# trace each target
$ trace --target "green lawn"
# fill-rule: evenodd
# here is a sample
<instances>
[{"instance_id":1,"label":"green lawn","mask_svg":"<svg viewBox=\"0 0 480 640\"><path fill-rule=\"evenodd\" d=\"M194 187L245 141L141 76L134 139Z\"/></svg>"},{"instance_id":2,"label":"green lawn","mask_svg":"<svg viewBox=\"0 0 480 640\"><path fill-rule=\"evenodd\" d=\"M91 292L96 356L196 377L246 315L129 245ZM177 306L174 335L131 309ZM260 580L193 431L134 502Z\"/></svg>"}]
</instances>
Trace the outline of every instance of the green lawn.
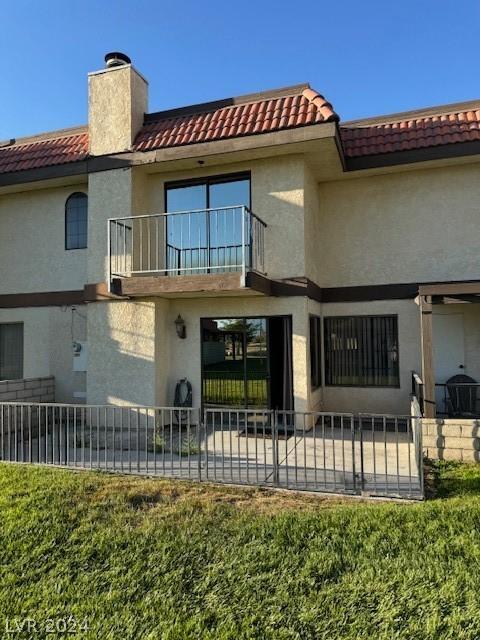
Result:
<instances>
[{"instance_id":1,"label":"green lawn","mask_svg":"<svg viewBox=\"0 0 480 640\"><path fill-rule=\"evenodd\" d=\"M0 637L24 638L69 637L128 640L171 639L363 639L476 639L480 637L480 466L437 465L434 470L438 497L421 504L373 503L303 496L250 489L242 489L0 464ZM5 619L31 617L42 628L48 618L60 619L72 614L78 621L87 620L91 630L69 636L40 633L4 634Z\"/></svg>"},{"instance_id":2,"label":"green lawn","mask_svg":"<svg viewBox=\"0 0 480 640\"><path fill-rule=\"evenodd\" d=\"M243 360L226 360L221 362L204 366L203 379L203 400L207 404L245 407L245 395L244 364ZM248 403L250 407L266 407L268 402L267 373L266 358L250 358L246 360L247 391Z\"/></svg>"}]
</instances>

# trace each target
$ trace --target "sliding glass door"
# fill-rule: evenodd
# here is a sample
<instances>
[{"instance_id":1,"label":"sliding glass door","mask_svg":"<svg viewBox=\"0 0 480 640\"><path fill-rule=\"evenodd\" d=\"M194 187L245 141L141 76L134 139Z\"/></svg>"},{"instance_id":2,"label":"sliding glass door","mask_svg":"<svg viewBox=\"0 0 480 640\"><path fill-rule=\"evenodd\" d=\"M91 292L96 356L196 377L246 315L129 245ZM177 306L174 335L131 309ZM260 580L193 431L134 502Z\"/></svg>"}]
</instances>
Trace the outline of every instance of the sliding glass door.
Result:
<instances>
[{"instance_id":1,"label":"sliding glass door","mask_svg":"<svg viewBox=\"0 0 480 640\"><path fill-rule=\"evenodd\" d=\"M253 408L291 408L292 385L291 340L290 318L279 317L273 318L244 318L202 319L202 404L205 406ZM276 368L272 372L272 362Z\"/></svg>"},{"instance_id":2,"label":"sliding glass door","mask_svg":"<svg viewBox=\"0 0 480 640\"><path fill-rule=\"evenodd\" d=\"M248 175L242 174L228 178L210 178L193 182L173 183L166 186L166 213L183 212L178 215L170 215L166 217L166 244L167 268L173 275L203 273L234 270L241 264L242 246L242 206L250 207L250 179Z\"/></svg>"}]
</instances>

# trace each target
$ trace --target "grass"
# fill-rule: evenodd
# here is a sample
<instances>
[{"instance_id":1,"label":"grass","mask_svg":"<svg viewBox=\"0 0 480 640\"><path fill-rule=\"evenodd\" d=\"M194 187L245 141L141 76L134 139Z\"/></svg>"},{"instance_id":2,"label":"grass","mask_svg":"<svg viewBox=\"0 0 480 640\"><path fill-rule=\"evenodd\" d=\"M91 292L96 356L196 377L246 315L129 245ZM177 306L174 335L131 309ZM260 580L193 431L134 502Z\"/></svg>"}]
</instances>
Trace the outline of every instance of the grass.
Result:
<instances>
[{"instance_id":1,"label":"grass","mask_svg":"<svg viewBox=\"0 0 480 640\"><path fill-rule=\"evenodd\" d=\"M234 406L245 406L245 397L244 360L226 360L221 362L204 366L202 395L205 403ZM267 363L266 358L247 358L246 363L246 390L249 406L254 407L267 407L268 400L267 377Z\"/></svg>"},{"instance_id":2,"label":"grass","mask_svg":"<svg viewBox=\"0 0 480 640\"><path fill-rule=\"evenodd\" d=\"M170 441L168 437L164 437L161 433L156 432L154 436L153 441L149 446L148 451L156 453L172 453L184 457L193 456L202 453L202 451L197 442L193 436L187 436L179 438L177 436L172 443Z\"/></svg>"},{"instance_id":3,"label":"grass","mask_svg":"<svg viewBox=\"0 0 480 640\"><path fill-rule=\"evenodd\" d=\"M251 489L241 489L6 464L0 464L0 636L6 619L30 617L42 626L47 618L74 617L88 622L89 630L71 637L120 640L275 639L409 640L476 639L480 636L480 467L443 464L434 465L431 473L437 497L424 503L406 504L361 502ZM7 637L21 638L66 637L24 632Z\"/></svg>"}]
</instances>

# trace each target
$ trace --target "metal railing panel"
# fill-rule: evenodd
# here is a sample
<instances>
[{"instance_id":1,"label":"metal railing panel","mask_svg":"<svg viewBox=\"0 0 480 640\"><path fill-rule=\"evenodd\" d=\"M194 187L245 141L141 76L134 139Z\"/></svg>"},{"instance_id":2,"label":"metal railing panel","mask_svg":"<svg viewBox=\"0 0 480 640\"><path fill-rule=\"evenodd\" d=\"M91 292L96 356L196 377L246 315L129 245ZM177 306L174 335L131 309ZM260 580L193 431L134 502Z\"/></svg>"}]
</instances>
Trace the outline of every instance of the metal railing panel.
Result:
<instances>
[{"instance_id":1,"label":"metal railing panel","mask_svg":"<svg viewBox=\"0 0 480 640\"><path fill-rule=\"evenodd\" d=\"M274 486L287 489L411 498L421 498L423 494L423 468L421 418L415 414L418 403L412 403L412 416L282 411L230 408L207 408L201 416L199 410L168 407L15 403L0 403L0 457L4 461L50 465L239 484Z\"/></svg>"},{"instance_id":2,"label":"metal railing panel","mask_svg":"<svg viewBox=\"0 0 480 640\"><path fill-rule=\"evenodd\" d=\"M361 445L361 469L362 492L369 495L390 497L419 498L423 496L423 457L421 447L421 419L416 416L403 416L383 414L358 414L358 424L357 437Z\"/></svg>"},{"instance_id":3,"label":"metal railing panel","mask_svg":"<svg viewBox=\"0 0 480 640\"><path fill-rule=\"evenodd\" d=\"M37 404L5 403L0 405L0 450L2 461L27 462L79 468L99 469L109 471L141 473L177 477L199 478L200 467L199 462L204 439L198 410L190 409L143 407L123 407L107 405L89 406L61 404Z\"/></svg>"},{"instance_id":4,"label":"metal railing panel","mask_svg":"<svg viewBox=\"0 0 480 640\"><path fill-rule=\"evenodd\" d=\"M258 484L262 485L275 484L275 468L276 462L274 426L274 412L269 410L254 410L231 408L210 408L204 410L205 440L205 479L221 482L240 484Z\"/></svg>"},{"instance_id":5,"label":"metal railing panel","mask_svg":"<svg viewBox=\"0 0 480 640\"><path fill-rule=\"evenodd\" d=\"M166 275L188 275L238 271L244 276L248 270L265 273L265 223L245 206L228 207L181 212L114 218L108 220L109 279L151 274Z\"/></svg>"},{"instance_id":6,"label":"metal railing panel","mask_svg":"<svg viewBox=\"0 0 480 640\"><path fill-rule=\"evenodd\" d=\"M291 489L329 492L352 493L357 492L357 482L355 464L355 440L353 436L354 423L352 414L313 412L277 411L278 432L284 444L279 443L280 454L278 467L279 475L279 485Z\"/></svg>"}]
</instances>

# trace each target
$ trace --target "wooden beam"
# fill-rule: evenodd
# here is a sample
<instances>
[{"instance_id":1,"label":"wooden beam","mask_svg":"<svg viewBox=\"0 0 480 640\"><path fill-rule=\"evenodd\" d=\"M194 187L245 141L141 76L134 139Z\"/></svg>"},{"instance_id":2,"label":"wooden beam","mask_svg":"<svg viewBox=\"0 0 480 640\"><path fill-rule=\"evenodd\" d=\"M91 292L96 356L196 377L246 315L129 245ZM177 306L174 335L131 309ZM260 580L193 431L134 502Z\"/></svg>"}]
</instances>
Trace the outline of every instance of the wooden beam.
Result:
<instances>
[{"instance_id":1,"label":"wooden beam","mask_svg":"<svg viewBox=\"0 0 480 640\"><path fill-rule=\"evenodd\" d=\"M251 288L265 295L270 296L271 294L271 281L266 277L254 272L247 272L246 277L246 287Z\"/></svg>"},{"instance_id":2,"label":"wooden beam","mask_svg":"<svg viewBox=\"0 0 480 640\"><path fill-rule=\"evenodd\" d=\"M436 413L435 398L435 381L433 357L433 334L432 311L432 304L430 296L420 296L421 335L422 369L422 377L424 385L424 416L428 418L434 418Z\"/></svg>"},{"instance_id":3,"label":"wooden beam","mask_svg":"<svg viewBox=\"0 0 480 640\"><path fill-rule=\"evenodd\" d=\"M480 294L480 281L473 281L469 282L455 282L435 284L427 284L419 286L419 296L451 296L456 294L460 295L465 294L472 294L470 295Z\"/></svg>"},{"instance_id":4,"label":"wooden beam","mask_svg":"<svg viewBox=\"0 0 480 640\"><path fill-rule=\"evenodd\" d=\"M16 308L62 306L66 306L79 305L85 303L83 290L70 290L66 291L40 292L5 294L0 295L0 308Z\"/></svg>"},{"instance_id":5,"label":"wooden beam","mask_svg":"<svg viewBox=\"0 0 480 640\"><path fill-rule=\"evenodd\" d=\"M119 299L120 296L116 295L118 287L118 280L114 280L111 293L108 290L108 285L106 282L102 282L93 284L86 284L84 287L84 298L85 302L96 302L110 300L115 299Z\"/></svg>"},{"instance_id":6,"label":"wooden beam","mask_svg":"<svg viewBox=\"0 0 480 640\"><path fill-rule=\"evenodd\" d=\"M445 304L468 303L480 303L480 296L473 294L452 294L448 296L440 295L442 296L432 296L432 305Z\"/></svg>"},{"instance_id":7,"label":"wooden beam","mask_svg":"<svg viewBox=\"0 0 480 640\"><path fill-rule=\"evenodd\" d=\"M122 279L120 283L120 294L126 296L155 296L190 293L210 292L214 291L220 293L235 290L241 290L240 273L236 272L222 274L192 275L168 276L140 276Z\"/></svg>"}]
</instances>

